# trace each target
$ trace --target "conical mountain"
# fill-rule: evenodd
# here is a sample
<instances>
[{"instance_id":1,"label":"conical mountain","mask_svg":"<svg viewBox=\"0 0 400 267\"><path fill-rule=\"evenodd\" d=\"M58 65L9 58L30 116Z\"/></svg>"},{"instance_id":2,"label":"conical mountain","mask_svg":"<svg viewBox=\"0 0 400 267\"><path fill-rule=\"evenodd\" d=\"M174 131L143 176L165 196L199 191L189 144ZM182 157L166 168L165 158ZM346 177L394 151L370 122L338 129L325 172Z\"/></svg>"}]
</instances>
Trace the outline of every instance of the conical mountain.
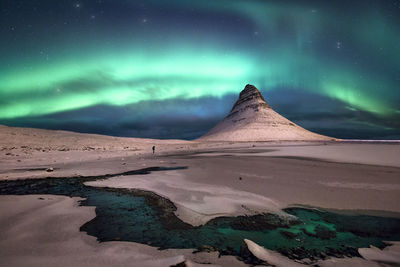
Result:
<instances>
[{"instance_id":1,"label":"conical mountain","mask_svg":"<svg viewBox=\"0 0 400 267\"><path fill-rule=\"evenodd\" d=\"M234 105L228 116L213 128L205 135L200 138L201 140L220 141L260 141L283 140L332 140L332 138L311 132L299 126L277 113L267 104L259 90L255 86L248 84L240 94L239 98Z\"/></svg>"}]
</instances>

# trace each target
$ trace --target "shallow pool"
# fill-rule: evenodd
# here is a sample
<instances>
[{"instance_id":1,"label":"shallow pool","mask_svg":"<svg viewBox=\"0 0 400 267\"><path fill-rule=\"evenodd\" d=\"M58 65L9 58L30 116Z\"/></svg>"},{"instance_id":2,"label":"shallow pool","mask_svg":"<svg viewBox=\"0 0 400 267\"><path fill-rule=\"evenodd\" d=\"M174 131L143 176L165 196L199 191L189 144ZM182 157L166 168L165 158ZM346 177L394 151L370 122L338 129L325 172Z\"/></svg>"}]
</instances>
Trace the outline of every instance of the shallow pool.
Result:
<instances>
[{"instance_id":1,"label":"shallow pool","mask_svg":"<svg viewBox=\"0 0 400 267\"><path fill-rule=\"evenodd\" d=\"M54 178L11 181L0 181L0 195L52 194L86 198L80 205L96 206L96 217L82 226L81 230L98 238L101 242L118 240L136 242L146 244L164 249L171 248L193 248L201 250L217 250L224 254L236 255L240 257L247 253L243 239L247 238L267 248L278 251L287 256L295 259L310 258L324 258L328 255L337 257L346 256L358 256L357 248L373 245L381 248L385 246L382 240L400 240L400 219L374 216L351 216L313 209L294 208L286 209L286 212L298 218L290 221L275 214L262 214L254 216L222 217L214 219L201 227L193 227L183 222L173 214L175 208L171 202L158 196L154 193L137 190L102 188L85 186L83 182L99 179L106 179L115 175L98 177ZM129 172L130 175L144 175L150 171L169 170L166 168L156 167Z\"/></svg>"}]
</instances>

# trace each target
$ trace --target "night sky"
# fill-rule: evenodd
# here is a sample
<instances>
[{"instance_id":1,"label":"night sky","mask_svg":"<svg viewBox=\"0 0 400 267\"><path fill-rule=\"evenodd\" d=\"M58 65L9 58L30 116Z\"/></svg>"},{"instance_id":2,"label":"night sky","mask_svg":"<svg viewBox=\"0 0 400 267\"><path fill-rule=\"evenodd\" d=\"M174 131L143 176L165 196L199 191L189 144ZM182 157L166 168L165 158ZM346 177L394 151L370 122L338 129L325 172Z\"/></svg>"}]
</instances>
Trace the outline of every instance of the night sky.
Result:
<instances>
[{"instance_id":1,"label":"night sky","mask_svg":"<svg viewBox=\"0 0 400 267\"><path fill-rule=\"evenodd\" d=\"M192 139L204 134L228 113L239 93L249 82L261 90L267 102L278 112L307 129L339 138L400 139L400 0L323 1L218 0L84 0L76 1L0 0L0 124L137 137Z\"/></svg>"}]
</instances>

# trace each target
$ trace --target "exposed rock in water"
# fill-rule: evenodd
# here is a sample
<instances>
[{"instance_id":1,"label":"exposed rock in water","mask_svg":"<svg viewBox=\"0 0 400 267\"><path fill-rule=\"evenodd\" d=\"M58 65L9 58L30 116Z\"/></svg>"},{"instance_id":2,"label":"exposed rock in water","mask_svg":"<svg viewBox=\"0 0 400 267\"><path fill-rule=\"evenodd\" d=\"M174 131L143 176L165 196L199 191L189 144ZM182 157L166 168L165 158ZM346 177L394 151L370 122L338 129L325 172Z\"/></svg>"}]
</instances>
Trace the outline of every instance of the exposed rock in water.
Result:
<instances>
[{"instance_id":1,"label":"exposed rock in water","mask_svg":"<svg viewBox=\"0 0 400 267\"><path fill-rule=\"evenodd\" d=\"M327 227L322 225L318 224L315 229L316 235L319 238L323 240L326 240L331 239L336 237L336 232L333 231Z\"/></svg>"},{"instance_id":2,"label":"exposed rock in water","mask_svg":"<svg viewBox=\"0 0 400 267\"><path fill-rule=\"evenodd\" d=\"M288 231L281 230L280 233L281 234L287 238L289 239L293 239L299 235L300 234L298 234Z\"/></svg>"},{"instance_id":3,"label":"exposed rock in water","mask_svg":"<svg viewBox=\"0 0 400 267\"><path fill-rule=\"evenodd\" d=\"M169 266L171 267L186 267L187 266L185 262L183 262L173 265Z\"/></svg>"},{"instance_id":4,"label":"exposed rock in water","mask_svg":"<svg viewBox=\"0 0 400 267\"><path fill-rule=\"evenodd\" d=\"M247 216L227 217L219 217L212 220L208 222L209 225L218 224L222 224L226 222L231 228L236 230L257 231L262 231L275 229L279 227L288 228L292 225L300 223L301 222L292 217L287 217L281 216L277 214L267 213L262 213L264 214L259 214L251 216Z\"/></svg>"},{"instance_id":5,"label":"exposed rock in water","mask_svg":"<svg viewBox=\"0 0 400 267\"><path fill-rule=\"evenodd\" d=\"M327 227L319 224L315 227L315 234L310 232L303 228L302 230L306 235L318 238L322 240L328 240L336 237L336 232L333 231Z\"/></svg>"}]
</instances>

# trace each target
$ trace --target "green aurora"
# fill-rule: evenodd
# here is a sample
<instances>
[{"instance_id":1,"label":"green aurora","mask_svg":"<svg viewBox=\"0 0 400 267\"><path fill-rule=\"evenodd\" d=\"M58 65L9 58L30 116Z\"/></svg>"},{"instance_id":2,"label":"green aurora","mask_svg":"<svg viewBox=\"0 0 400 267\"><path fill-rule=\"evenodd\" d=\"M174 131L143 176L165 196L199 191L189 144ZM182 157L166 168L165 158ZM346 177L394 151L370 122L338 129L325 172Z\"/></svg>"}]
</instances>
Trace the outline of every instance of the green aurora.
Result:
<instances>
[{"instance_id":1,"label":"green aurora","mask_svg":"<svg viewBox=\"0 0 400 267\"><path fill-rule=\"evenodd\" d=\"M349 110L368 113L380 120L389 121L385 127L397 128L400 109L400 18L399 1L356 1L349 6L345 0L332 3L321 1L203 1L194 2L174 0L167 4L163 1L104 1L95 2L88 1L66 1L62 4L51 1L34 1L26 5L21 1L6 1L1 4L1 34L6 38L1 42L0 67L0 123L32 117L37 117L102 105L117 107L127 107L146 101L189 100L210 97L221 99L230 94L237 94L245 84L252 83L265 92L287 89L326 97L343 103ZM44 13L36 21L34 14L28 13L36 6L36 13ZM43 12L44 8L53 12Z\"/></svg>"}]
</instances>

